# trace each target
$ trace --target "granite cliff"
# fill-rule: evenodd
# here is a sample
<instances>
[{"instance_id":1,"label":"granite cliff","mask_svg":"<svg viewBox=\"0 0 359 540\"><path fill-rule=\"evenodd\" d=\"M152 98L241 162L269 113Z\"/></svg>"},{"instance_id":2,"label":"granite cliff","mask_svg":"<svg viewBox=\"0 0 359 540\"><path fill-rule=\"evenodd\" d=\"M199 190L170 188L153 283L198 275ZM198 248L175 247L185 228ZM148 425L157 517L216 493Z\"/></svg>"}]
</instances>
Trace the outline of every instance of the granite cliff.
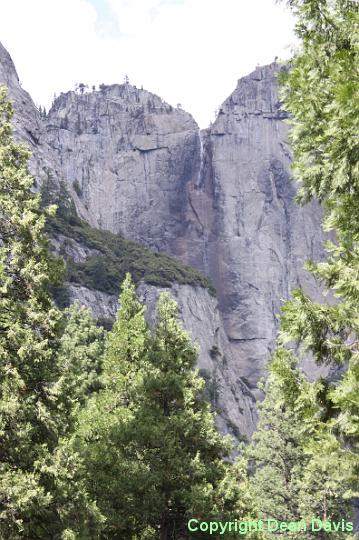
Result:
<instances>
[{"instance_id":1,"label":"granite cliff","mask_svg":"<svg viewBox=\"0 0 359 540\"><path fill-rule=\"evenodd\" d=\"M239 80L236 89L221 107L214 123L207 130L200 130L191 115L180 109L171 107L156 95L128 84L104 86L92 91L72 91L59 95L46 117L40 115L29 96L21 87L13 64L6 50L0 46L0 82L7 85L16 110L15 124L17 137L29 144L33 153L31 170L40 186L52 181L52 189L61 194L64 185L78 215L93 228L134 241L152 252L165 252L179 261L170 283L163 284L144 279L138 280L138 291L147 304L149 320L153 320L155 302L160 290L169 290L178 302L184 326L200 346L198 366L207 382L207 393L217 409L220 429L238 436L251 434L256 420L253 392L274 344L281 300L288 297L293 286L300 285L315 296L319 295L316 285L303 270L304 259L322 257L322 237L320 229L320 208L314 204L301 209L294 203L295 186L290 180L289 170L291 158L287 138L286 116L278 102L276 77L281 68L278 64L258 68L250 75ZM117 307L116 296L113 292L81 280L78 273L69 285L69 297L91 306L96 318L113 317ZM87 243L65 230L52 230L51 239L54 249L79 266L106 257L96 243ZM183 274L181 264L189 265L210 278L216 289L216 299L197 275L178 282L178 276ZM309 361L306 368L314 375L316 368Z\"/></svg>"},{"instance_id":2,"label":"granite cliff","mask_svg":"<svg viewBox=\"0 0 359 540\"><path fill-rule=\"evenodd\" d=\"M103 86L101 90L87 93L69 92L58 97L46 118L47 142L55 152L62 165L68 184L76 186L81 199L97 226L121 234L153 249L169 253L200 270L211 278L216 288L222 320L235 361L237 376L244 376L252 388L257 384L274 343L281 300L288 297L292 288L299 285L316 297L316 285L303 269L303 262L309 258L320 258L322 253L322 237L320 229L320 207L314 203L300 209L294 202L295 186L290 180L289 172L291 157L287 139L287 114L280 109L277 92L277 75L282 67L274 64L256 69L252 74L239 80L236 89L220 108L214 124L206 130L200 130L190 115L163 102L159 97L126 84Z\"/></svg>"},{"instance_id":3,"label":"granite cliff","mask_svg":"<svg viewBox=\"0 0 359 540\"><path fill-rule=\"evenodd\" d=\"M316 283L303 268L304 261L310 258L321 259L323 252L320 226L321 210L316 202L301 208L293 201L296 189L289 175L291 156L287 140L288 131L287 114L281 110L277 92L277 76L281 69L276 63L258 68L252 74L239 80L236 89L222 105L214 125L204 133L205 163L203 173L192 191L197 197L192 203L202 224L203 264L193 263L210 275L216 287L225 329L233 352L241 371L252 387L258 381L275 341L278 314L282 299L288 298L293 287L300 286L315 298L319 296ZM316 368L312 362L307 366L313 375Z\"/></svg>"},{"instance_id":4,"label":"granite cliff","mask_svg":"<svg viewBox=\"0 0 359 540\"><path fill-rule=\"evenodd\" d=\"M59 189L60 183L65 181L63 174L61 165L58 160L56 154L46 142L46 130L40 114L29 94L22 87L13 62L9 54L0 42L0 84L7 87L9 97L14 105L15 112L13 120L14 132L16 138L27 145L32 153L32 158L30 162L30 172L34 175L35 181L35 189L37 189L45 182L51 180L55 189ZM73 188L69 186L68 190L71 197L76 200L76 207L80 216L90 223L94 223L91 217L84 207Z\"/></svg>"}]
</instances>

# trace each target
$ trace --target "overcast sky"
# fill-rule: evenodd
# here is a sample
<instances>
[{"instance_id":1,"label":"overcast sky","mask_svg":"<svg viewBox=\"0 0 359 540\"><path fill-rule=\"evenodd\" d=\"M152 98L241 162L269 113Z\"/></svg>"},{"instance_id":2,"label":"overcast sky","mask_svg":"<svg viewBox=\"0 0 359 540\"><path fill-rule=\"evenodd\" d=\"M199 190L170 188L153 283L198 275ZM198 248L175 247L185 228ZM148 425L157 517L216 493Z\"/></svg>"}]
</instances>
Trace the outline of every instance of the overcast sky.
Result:
<instances>
[{"instance_id":1,"label":"overcast sky","mask_svg":"<svg viewBox=\"0 0 359 540\"><path fill-rule=\"evenodd\" d=\"M234 89L238 79L254 70L256 66L272 62L275 56L288 59L293 42L293 20L287 9L273 0L0 0L0 40L13 58L23 87L30 93L37 105L50 106L54 94L73 89L76 83L83 82L91 85L121 83L127 73L131 83L155 93L174 106L181 102L184 109L191 113L202 128L207 127L216 109Z\"/></svg>"}]
</instances>

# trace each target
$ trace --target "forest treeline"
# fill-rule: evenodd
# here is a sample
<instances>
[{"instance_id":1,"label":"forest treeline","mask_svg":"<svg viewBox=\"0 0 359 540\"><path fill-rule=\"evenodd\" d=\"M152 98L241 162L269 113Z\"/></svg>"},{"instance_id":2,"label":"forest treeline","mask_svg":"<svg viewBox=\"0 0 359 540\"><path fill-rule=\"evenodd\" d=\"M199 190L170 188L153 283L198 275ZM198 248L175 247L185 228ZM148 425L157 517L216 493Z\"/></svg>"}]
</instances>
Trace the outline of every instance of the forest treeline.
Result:
<instances>
[{"instance_id":1,"label":"forest treeline","mask_svg":"<svg viewBox=\"0 0 359 540\"><path fill-rule=\"evenodd\" d=\"M336 238L326 243L327 257L323 262L307 261L307 269L318 279L329 299L317 304L299 288L282 308L278 345L268 365L267 378L260 384L265 398L259 405L259 425L250 444L235 446L231 439L218 434L210 404L205 401L204 382L196 369L197 349L179 323L176 303L165 293L159 297L155 327L150 329L130 275L123 280L116 323L109 332L98 326L88 310L76 304L63 310L56 306L49 291L61 280L62 261L50 254L44 229L46 221L57 211L55 207L42 208L40 195L32 192L33 179L28 172L29 151L13 139L11 121L13 110L4 88L0 92L0 539L62 540L87 539L156 540L216 538L238 538L238 532L212 533L188 530L188 522L275 519L285 522L309 521L314 517L324 522L321 531L247 531L246 538L259 540L271 538L355 539L351 530L333 530L331 523L352 522L354 501L358 497L359 371L359 121L358 2L347 0L289 0L297 20L296 31L301 43L281 81L283 106L291 115L291 142L294 154L293 174L299 185L297 203L305 204L314 197L323 204L323 228ZM309 381L299 367L301 356L311 354L318 363L338 367L337 376Z\"/></svg>"}]
</instances>

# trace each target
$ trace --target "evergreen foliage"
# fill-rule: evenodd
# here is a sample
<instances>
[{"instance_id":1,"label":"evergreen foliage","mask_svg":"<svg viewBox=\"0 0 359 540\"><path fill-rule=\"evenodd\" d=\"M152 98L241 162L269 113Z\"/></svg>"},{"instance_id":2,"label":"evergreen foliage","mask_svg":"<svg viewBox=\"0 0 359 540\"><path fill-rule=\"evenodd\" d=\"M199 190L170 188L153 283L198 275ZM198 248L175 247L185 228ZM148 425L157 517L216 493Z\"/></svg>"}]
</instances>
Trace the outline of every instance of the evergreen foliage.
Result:
<instances>
[{"instance_id":1,"label":"evergreen foliage","mask_svg":"<svg viewBox=\"0 0 359 540\"><path fill-rule=\"evenodd\" d=\"M302 185L299 194L299 201L304 202L316 197L321 200L332 199L336 206L339 202L338 195L344 196L344 200L350 199L357 208L355 201L358 190L358 164L359 148L357 132L359 109L358 89L359 83L358 52L359 22L358 3L354 0L288 0L297 18L296 32L301 42L301 47L291 63L290 69L284 80L284 108L293 115L291 141L294 154L294 174ZM354 217L347 215L348 221Z\"/></svg>"},{"instance_id":2,"label":"evergreen foliage","mask_svg":"<svg viewBox=\"0 0 359 540\"><path fill-rule=\"evenodd\" d=\"M283 309L281 339L282 344L294 339L303 345L304 350L313 353L318 363L346 363L347 372L337 386L328 390L326 400L335 410L335 419L329 426L338 428L346 444L350 442L350 452L358 453L359 417L359 350L358 345L359 323L359 145L358 133L359 115L359 67L358 54L359 32L359 7L357 2L347 0L302 2L292 0L292 4L298 15L297 31L303 42L302 49L294 60L292 69L284 82L285 107L294 115L292 136L295 160L294 174L302 184L298 200L303 202L315 196L324 201L325 207L324 230L335 230L336 242L327 242L328 256L327 261L320 263L309 262L307 267L328 290L332 291L337 300L335 304L316 304L301 291L296 291L293 300ZM352 455L348 454L347 459L352 459Z\"/></svg>"},{"instance_id":3,"label":"evergreen foliage","mask_svg":"<svg viewBox=\"0 0 359 540\"><path fill-rule=\"evenodd\" d=\"M300 419L297 413L285 404L280 385L274 376L270 375L265 384L259 387L265 391L265 400L258 406L260 417L258 427L248 448L246 454L252 463L253 474L250 479L250 485L255 499L260 508L260 517L265 520L273 517L278 520L287 522L300 520L299 505L299 487L298 482L307 461L301 448L302 440L300 425Z\"/></svg>"},{"instance_id":4,"label":"evergreen foliage","mask_svg":"<svg viewBox=\"0 0 359 540\"><path fill-rule=\"evenodd\" d=\"M345 496L347 488L346 482L351 466L345 459L340 459L341 451L335 438L328 433L318 441L317 434L321 419L325 419L326 408L317 401L310 398L313 394L313 387L298 368L295 356L285 349L278 349L272 360L270 373L266 383L261 386L265 393L265 399L259 406L260 419L258 429L245 453L251 464L250 490L258 508L260 518L264 520L271 518L287 522L304 522L306 527L299 526L300 538L315 539L327 539L328 531L311 531L312 518L340 523L343 518L350 521L351 513L350 503ZM352 538L351 534L331 530L330 538L336 539ZM289 534L279 530L267 534L266 539ZM319 380L316 384L317 389L322 388L323 382Z\"/></svg>"},{"instance_id":5,"label":"evergreen foliage","mask_svg":"<svg viewBox=\"0 0 359 540\"><path fill-rule=\"evenodd\" d=\"M117 235L91 228L76 215L74 206L63 185L56 194L50 180L44 188L42 204L59 203L56 216L54 208L40 209L40 197L31 191L33 181L27 170L29 151L13 141L10 121L13 112L4 90L0 88L0 539L68 540L107 539L136 540L203 539L209 534L187 531L187 520L273 519L310 522L313 517L334 522L351 518L351 504L359 489L359 169L358 165L359 69L358 55L359 7L355 0L288 0L297 17L296 32L302 43L282 81L283 106L291 115L295 178L299 181L298 202L304 204L315 196L324 206L323 228L335 234L335 241L327 242L328 258L323 262L308 261L307 267L336 301L315 302L299 288L283 307L278 345L269 366L269 376L262 388L266 397L259 407L261 421L250 445L232 465L229 460L231 442L217 433L209 404L203 400L205 383L196 370L197 350L178 322L176 303L166 294L160 296L155 329L151 331L145 319L145 307L139 302L130 275L155 285L168 286L175 282L214 288L203 275L163 254L154 253ZM107 335L78 304L60 312L50 297L54 290L66 305L66 289L60 284L65 265L49 254L44 232L46 219L49 234L65 236L99 252L80 264L67 257L67 280L113 294L124 277L117 320ZM310 354L319 364L338 365L345 372L337 382L321 378L311 383L297 366L299 357ZM331 530L313 533L309 528L290 537L351 540L351 533ZM249 532L248 539L265 540L274 536L288 537L288 532L269 533ZM217 388L208 384L207 392L215 393ZM250 478L246 472L246 458L250 465ZM288 349L295 342L297 353Z\"/></svg>"},{"instance_id":6,"label":"evergreen foliage","mask_svg":"<svg viewBox=\"0 0 359 540\"><path fill-rule=\"evenodd\" d=\"M221 438L216 430L210 408L200 397L204 382L194 370L197 352L178 322L176 303L165 294L159 298L156 331L151 334L144 317L145 307L138 301L131 278L127 275L122 288L118 317L109 336L102 377L103 388L89 402L82 416L78 444L84 454L87 466L89 490L107 519L104 538L135 538L140 539L201 538L206 536L189 535L186 526L186 519L201 515L203 519L237 510L242 512L249 503L246 495L241 502L238 493L246 479L243 465L233 469L233 478L228 470L231 466L223 461L230 449L229 440Z\"/></svg>"},{"instance_id":7,"label":"evergreen foliage","mask_svg":"<svg viewBox=\"0 0 359 540\"><path fill-rule=\"evenodd\" d=\"M80 463L77 456L68 445L68 420L72 410L63 413L64 396L58 386L64 374L57 352L61 346L62 316L51 300L48 290L49 282L56 271L56 266L48 255L44 232L45 212L40 210L39 196L30 192L33 181L27 170L29 150L13 141L10 121L13 113L11 104L7 101L5 89L0 89L0 338L0 537L5 539L32 538L37 539L60 538L75 538L74 534L84 529L86 523L94 527L100 518L95 506L90 503L79 478Z\"/></svg>"},{"instance_id":8,"label":"evergreen foliage","mask_svg":"<svg viewBox=\"0 0 359 540\"><path fill-rule=\"evenodd\" d=\"M75 303L63 311L63 319L64 329L60 339L59 350L57 356L57 362L61 373L61 377L54 390L65 397L61 405L63 417L67 418L68 424L66 431L71 433L74 429L79 411L91 394L99 389L100 384L99 379L101 368L101 362L104 354L105 340L104 330L96 325L89 310Z\"/></svg>"},{"instance_id":9,"label":"evergreen foliage","mask_svg":"<svg viewBox=\"0 0 359 540\"><path fill-rule=\"evenodd\" d=\"M61 234L78 242L85 247L99 251L99 253L82 262L75 262L71 257L65 256L67 265L67 273L66 280L75 283L111 294L119 294L119 285L124 279L126 272L130 272L136 284L141 280L153 285L168 287L174 283L185 284L207 288L211 294L215 294L214 286L207 277L200 272L188 266L183 265L171 257L163 253L154 252L134 242L105 230L95 229L78 217L73 203L64 186L57 190L50 176L48 183L44 185L42 197L45 204L53 203L57 204L57 214L48 218L46 227L49 234L55 236ZM66 295L64 289L59 287L56 291L56 297L62 304L66 303Z\"/></svg>"},{"instance_id":10,"label":"evergreen foliage","mask_svg":"<svg viewBox=\"0 0 359 540\"><path fill-rule=\"evenodd\" d=\"M342 512L344 518L350 519L348 503L358 491L359 465L358 452L359 436L359 352L358 343L359 321L359 170L358 165L359 73L358 50L359 18L358 3L348 0L290 0L289 2L297 17L296 31L301 41L301 46L291 63L290 70L282 77L284 107L292 116L291 140L294 153L294 176L299 182L298 202L304 204L315 196L323 203L324 213L323 230L335 232L335 241L326 242L328 260L318 263L308 260L307 267L323 286L325 295L329 291L336 301L315 302L300 289L293 291L293 298L283 306L278 348L270 367L272 376L282 390L282 395L289 413L296 415L301 426L299 442L307 464L301 467L299 486L298 510L305 516L316 514L330 520ZM300 345L299 355L313 355L318 364L337 364L345 367L345 375L336 383L321 379L312 383L297 374L293 355L284 348L293 343ZM272 390L268 388L267 400L277 404L279 398L272 395ZM264 437L263 433L255 437Z\"/></svg>"},{"instance_id":11,"label":"evergreen foliage","mask_svg":"<svg viewBox=\"0 0 359 540\"><path fill-rule=\"evenodd\" d=\"M248 452L254 464L254 475L251 480L251 488L263 515L280 515L281 519L310 521L314 517L331 521L351 518L350 504L358 489L359 465L358 455L359 415L359 351L358 347L359 313L359 254L358 249L359 231L358 118L359 114L358 3L347 0L289 0L297 18L296 29L301 45L288 70L282 77L282 95L285 109L292 114L290 135L294 156L294 176L299 181L298 202L304 204L315 196L324 204L324 230L335 232L335 241L327 242L328 257L325 262L308 261L307 268L335 298L335 302L315 302L300 289L294 290L292 300L286 302L282 310L278 347L269 366L270 374L265 387L265 399L260 408L260 424ZM318 363L345 366L346 372L337 384L321 378L311 384L297 367L297 357L285 348L294 343L300 346L298 356L311 354ZM307 530L301 537L327 539L328 531L313 533ZM330 538L353 538L349 533L331 531Z\"/></svg>"}]
</instances>

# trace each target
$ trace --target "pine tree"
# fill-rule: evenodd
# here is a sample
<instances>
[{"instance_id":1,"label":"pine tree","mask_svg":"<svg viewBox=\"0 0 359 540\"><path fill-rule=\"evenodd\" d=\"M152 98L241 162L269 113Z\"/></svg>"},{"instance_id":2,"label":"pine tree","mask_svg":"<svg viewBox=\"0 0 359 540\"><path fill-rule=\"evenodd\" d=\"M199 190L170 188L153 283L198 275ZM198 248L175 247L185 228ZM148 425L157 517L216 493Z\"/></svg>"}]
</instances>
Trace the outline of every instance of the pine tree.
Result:
<instances>
[{"instance_id":1,"label":"pine tree","mask_svg":"<svg viewBox=\"0 0 359 540\"><path fill-rule=\"evenodd\" d=\"M294 342L301 346L299 354L312 354L318 364L345 365L346 373L337 383L321 380L303 385L299 394L290 386L296 397L285 391L288 406L299 409L311 436L304 449L310 459L302 480L302 495L301 504L303 513L316 511L323 516L329 516L339 512L358 490L359 466L358 452L359 446L359 351L358 347L359 321L359 173L358 165L359 149L357 133L359 113L359 73L358 64L359 10L357 2L349 0L288 0L297 17L296 33L301 41L301 45L286 75L282 78L284 107L292 116L291 141L294 153L294 176L299 182L298 202L304 204L315 196L323 204L324 212L323 226L325 231L334 231L336 240L325 243L328 253L327 261L318 263L308 261L307 267L322 284L325 293L330 291L336 302L315 302L300 289L293 291L293 299L285 304L282 311L279 344L283 361L272 366L284 389L290 377L290 365L282 347ZM337 500L333 507L328 508L327 500L334 494ZM342 485L338 489L338 476Z\"/></svg>"},{"instance_id":2,"label":"pine tree","mask_svg":"<svg viewBox=\"0 0 359 540\"><path fill-rule=\"evenodd\" d=\"M273 375L269 375L266 383L258 386L266 393L263 402L258 405L259 413L259 423L250 445L246 450L246 454L250 461L253 470L250 479L250 487L254 497L260 509L260 518L264 520L272 518L287 522L300 520L299 505L299 490L298 481L308 461L303 452L302 445L303 436L300 429L300 418L296 412L286 405L280 385Z\"/></svg>"},{"instance_id":3,"label":"pine tree","mask_svg":"<svg viewBox=\"0 0 359 540\"><path fill-rule=\"evenodd\" d=\"M359 101L358 95L359 77L358 45L359 39L359 5L353 0L318 1L289 0L297 18L296 30L302 45L283 81L284 108L292 114L291 142L294 152L294 176L300 183L298 201L303 204L315 196L321 201L325 210L323 226L326 231L335 231L336 241L326 243L328 259L320 263L308 262L307 268L334 296L337 302L315 303L301 290L294 291L292 300L284 306L281 321L280 344L295 341L301 344L304 352L313 354L319 364L337 364L346 366L346 373L336 385L328 385L323 396L323 389L314 384L311 393L315 399L324 402L328 412L325 424L318 424L316 448L331 448L340 443L341 450L336 456L342 462L353 464L352 473L346 477L349 495L351 485L358 491L359 465L358 453L359 447L359 263L359 150L358 135Z\"/></svg>"},{"instance_id":4,"label":"pine tree","mask_svg":"<svg viewBox=\"0 0 359 540\"><path fill-rule=\"evenodd\" d=\"M12 106L6 99L6 90L1 88L0 93L0 473L0 538L32 538L72 538L79 522L96 522L96 508L90 504L82 488L78 474L79 461L66 442L68 420L62 413L63 395L55 390L62 375L57 359L62 325L62 316L51 300L48 290L54 265L50 260L43 231L46 213L40 210L39 197L30 191L34 180L28 175L27 164L30 153L27 149L13 141L11 124Z\"/></svg>"},{"instance_id":5,"label":"pine tree","mask_svg":"<svg viewBox=\"0 0 359 540\"><path fill-rule=\"evenodd\" d=\"M106 355L103 366L103 389L89 401L88 407L82 415L78 444L84 454L87 465L89 489L107 520L104 538L138 539L203 538L207 536L202 533L194 534L187 531L187 518L196 517L206 519L212 516L228 516L233 509L244 511L250 507L246 494L241 502L238 493L246 481L242 465L233 469L233 479L230 472L231 465L221 460L229 453L230 443L217 433L209 404L202 400L203 382L194 369L198 352L177 320L177 305L166 295L162 295L158 305L157 326L152 336L144 317L145 307L138 301L132 281L128 274L122 286L118 318L109 336Z\"/></svg>"},{"instance_id":6,"label":"pine tree","mask_svg":"<svg viewBox=\"0 0 359 540\"><path fill-rule=\"evenodd\" d=\"M157 511L152 526L160 530L159 537L164 540L174 535L185 535L185 521L191 515L210 516L213 512L212 506L217 486L221 481L226 471L222 459L229 454L229 443L217 433L209 406L200 396L204 382L194 370L197 358L197 351L177 320L177 304L166 294L162 294L157 309L157 323L154 341L149 358L149 370L143 382L144 398L137 412L134 425L139 425L137 446L143 450L146 463L154 473L153 480L157 494ZM151 432L147 428L148 424L152 427ZM160 448L157 441L161 441Z\"/></svg>"},{"instance_id":7,"label":"pine tree","mask_svg":"<svg viewBox=\"0 0 359 540\"><path fill-rule=\"evenodd\" d=\"M91 394L99 389L100 384L99 379L104 351L105 341L104 330L97 326L88 308L82 307L77 301L63 311L63 321L64 329L61 336L57 356L57 362L61 376L53 390L63 397L60 405L62 412L64 434L73 432L79 411L84 405L87 399Z\"/></svg>"},{"instance_id":8,"label":"pine tree","mask_svg":"<svg viewBox=\"0 0 359 540\"><path fill-rule=\"evenodd\" d=\"M337 439L321 429L328 413L328 406L323 398L327 382L319 380L312 385L297 366L297 359L289 350L279 348L271 361L269 377L261 387L265 394L264 400L259 406L259 425L250 445L245 453L251 464L250 488L259 511L260 518L264 520L273 518L280 521L305 523L305 527L299 526L300 538L315 539L327 539L328 530L311 531L312 519L320 520L323 524L327 522L341 522L342 518L350 520L351 514L349 501L344 497L348 486L343 480L347 478L350 467L346 460L339 459L340 451ZM333 530L330 534L331 539L352 538L350 534L345 534L341 531L337 532ZM267 534L268 538L289 534L279 530Z\"/></svg>"},{"instance_id":9,"label":"pine tree","mask_svg":"<svg viewBox=\"0 0 359 540\"><path fill-rule=\"evenodd\" d=\"M116 322L108 336L101 380L103 388L89 400L87 406L80 415L80 425L76 442L77 447L84 457L86 465L88 489L97 501L102 514L106 516L106 527L103 538L135 538L135 534L146 529L146 525L152 502L152 492L148 477L148 471L141 459L130 459L132 444L127 438L126 429L131 417L130 403L133 399L133 392L137 393L136 380L144 375L141 371L146 364L150 335L144 316L144 307L137 299L134 286L128 274L122 286L120 298L120 308Z\"/></svg>"}]
</instances>

